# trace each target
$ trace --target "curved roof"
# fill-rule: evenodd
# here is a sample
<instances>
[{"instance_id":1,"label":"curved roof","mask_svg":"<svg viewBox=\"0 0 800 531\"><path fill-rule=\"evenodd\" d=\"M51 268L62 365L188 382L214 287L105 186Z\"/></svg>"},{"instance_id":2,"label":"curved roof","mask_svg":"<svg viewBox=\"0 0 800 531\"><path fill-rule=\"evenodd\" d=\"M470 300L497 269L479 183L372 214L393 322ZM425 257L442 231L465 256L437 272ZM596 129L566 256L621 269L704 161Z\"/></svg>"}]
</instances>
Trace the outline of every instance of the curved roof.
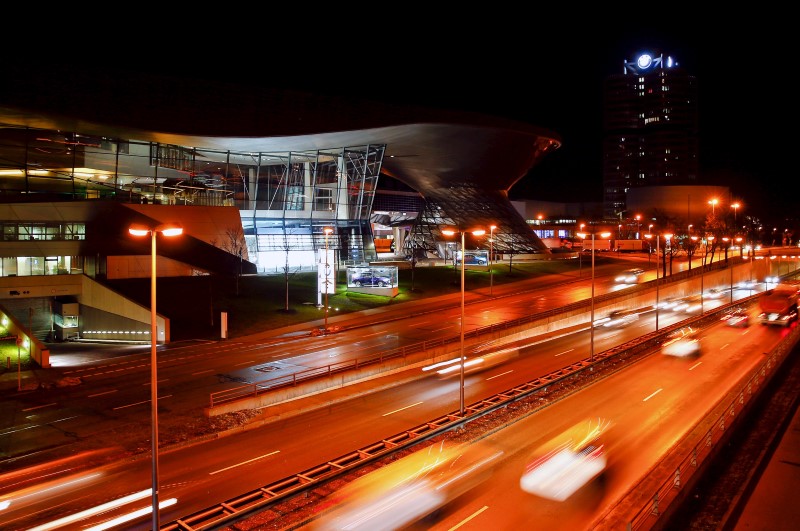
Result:
<instances>
[{"instance_id":1,"label":"curved roof","mask_svg":"<svg viewBox=\"0 0 800 531\"><path fill-rule=\"evenodd\" d=\"M53 129L225 151L250 152L294 151L373 144L386 144L381 171L415 189L426 198L437 197L440 204L447 201L448 190L467 185L476 191L463 201L480 201L483 190L507 203L507 191L548 153L560 147L562 141L556 134L532 125L486 115L405 106L306 93L247 88L225 83L200 84L195 80L144 77L117 72L93 79L63 72L44 76L16 72L18 81L0 84L0 121L44 129ZM534 236L534 247L546 252L546 247ZM493 209L506 215L514 209L505 206ZM12 68L9 79L16 77Z\"/></svg>"}]
</instances>

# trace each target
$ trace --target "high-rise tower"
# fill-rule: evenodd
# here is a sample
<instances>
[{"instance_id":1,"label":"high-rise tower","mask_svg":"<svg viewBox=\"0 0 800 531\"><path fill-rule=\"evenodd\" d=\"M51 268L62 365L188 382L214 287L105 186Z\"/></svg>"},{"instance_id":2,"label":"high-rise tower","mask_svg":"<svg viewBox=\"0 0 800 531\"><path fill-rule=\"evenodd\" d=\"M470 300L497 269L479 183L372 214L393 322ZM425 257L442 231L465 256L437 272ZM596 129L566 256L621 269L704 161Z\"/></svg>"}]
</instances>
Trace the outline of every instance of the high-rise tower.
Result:
<instances>
[{"instance_id":1,"label":"high-rise tower","mask_svg":"<svg viewBox=\"0 0 800 531\"><path fill-rule=\"evenodd\" d=\"M642 53L633 61L625 61L622 74L609 75L604 84L603 161L604 196L603 200L604 216L610 218L625 216L627 190L634 187L658 185L687 185L696 183L698 171L698 94L696 78L688 73L671 57L658 54Z\"/></svg>"}]
</instances>

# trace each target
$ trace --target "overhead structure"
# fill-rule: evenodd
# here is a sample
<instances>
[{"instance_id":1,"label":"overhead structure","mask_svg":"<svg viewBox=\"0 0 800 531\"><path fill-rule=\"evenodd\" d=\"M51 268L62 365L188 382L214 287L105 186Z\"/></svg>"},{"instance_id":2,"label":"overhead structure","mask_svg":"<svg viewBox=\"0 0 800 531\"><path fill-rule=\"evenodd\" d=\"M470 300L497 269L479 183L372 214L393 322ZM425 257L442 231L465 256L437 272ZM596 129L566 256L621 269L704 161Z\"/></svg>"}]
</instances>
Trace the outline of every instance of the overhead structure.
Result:
<instances>
[{"instance_id":1,"label":"overhead structure","mask_svg":"<svg viewBox=\"0 0 800 531\"><path fill-rule=\"evenodd\" d=\"M1 146L4 196L27 202L51 189L62 199L91 199L203 206L234 206L239 209L249 258L261 270L291 260L313 263L314 253L324 245L324 227L336 228L330 246L340 260L360 262L376 258L369 219L380 175L389 176L417 191L424 200L423 212L418 214L404 248L419 247L434 256L442 256L444 241L437 229L444 224L459 224L467 219L496 227L493 246L496 253L550 253L508 199L508 191L546 155L562 145L558 135L531 125L492 116L351 100L337 97L215 83L213 98L207 88L182 79L134 76L118 73L99 78L64 75L57 84L11 70L8 78L17 80L0 86L0 120L6 141ZM170 98L143 89L156 81L162 93L181 93L181 98ZM43 159L42 142L54 153Z\"/></svg>"}]
</instances>

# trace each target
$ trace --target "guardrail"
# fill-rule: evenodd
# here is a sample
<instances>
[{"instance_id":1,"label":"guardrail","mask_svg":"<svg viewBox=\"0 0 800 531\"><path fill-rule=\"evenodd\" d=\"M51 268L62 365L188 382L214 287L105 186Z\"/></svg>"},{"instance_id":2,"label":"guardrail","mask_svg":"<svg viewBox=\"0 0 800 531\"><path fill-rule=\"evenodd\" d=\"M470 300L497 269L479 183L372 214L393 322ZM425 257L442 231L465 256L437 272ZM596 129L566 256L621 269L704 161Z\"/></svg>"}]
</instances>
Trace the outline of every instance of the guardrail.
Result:
<instances>
[{"instance_id":1,"label":"guardrail","mask_svg":"<svg viewBox=\"0 0 800 531\"><path fill-rule=\"evenodd\" d=\"M258 381L219 391L211 392L209 398L209 407L214 407L224 403L253 397L283 388L296 386L301 383L343 372L383 363L385 361L400 358L404 359L409 355L460 341L460 334L448 337L416 343L387 352L343 361L323 366L306 369L285 375ZM547 319L551 317L589 307L592 301L588 299L561 307L466 331L464 335L465 339L479 338L532 322ZM699 267L669 275L669 282L682 281L702 274ZM655 284L655 280L634 286L626 290L626 294L649 290ZM618 298L620 293L611 292L593 297L595 304ZM726 268L728 264L723 261L706 265L705 272ZM662 284L666 281L662 277L658 282ZM732 262L739 259L731 259Z\"/></svg>"},{"instance_id":2,"label":"guardrail","mask_svg":"<svg viewBox=\"0 0 800 531\"><path fill-rule=\"evenodd\" d=\"M711 424L711 428L700 433L694 433L694 443L690 452L684 455L676 467L650 495L647 502L632 518L625 528L629 530L648 529L652 528L658 519L666 513L665 509L671 502L675 502L696 476L705 463L729 437L734 427L736 427L753 401L781 366L782 363L800 341L800 327L796 326L792 331L768 356L755 372L738 390L734 399L716 409L714 413L706 417L699 425Z\"/></svg>"}]
</instances>

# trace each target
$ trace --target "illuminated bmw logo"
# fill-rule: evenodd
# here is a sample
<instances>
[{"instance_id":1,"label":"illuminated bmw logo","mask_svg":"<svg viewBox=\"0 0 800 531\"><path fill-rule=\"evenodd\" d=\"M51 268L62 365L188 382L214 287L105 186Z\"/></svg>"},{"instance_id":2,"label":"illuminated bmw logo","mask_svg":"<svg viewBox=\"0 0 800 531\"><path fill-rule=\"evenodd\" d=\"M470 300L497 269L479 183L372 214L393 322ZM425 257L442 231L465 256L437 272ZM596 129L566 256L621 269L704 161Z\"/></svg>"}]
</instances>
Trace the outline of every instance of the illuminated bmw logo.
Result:
<instances>
[{"instance_id":1,"label":"illuminated bmw logo","mask_svg":"<svg viewBox=\"0 0 800 531\"><path fill-rule=\"evenodd\" d=\"M652 57L648 54L644 54L638 57L637 64L641 69L646 69L650 67L652 63Z\"/></svg>"}]
</instances>

